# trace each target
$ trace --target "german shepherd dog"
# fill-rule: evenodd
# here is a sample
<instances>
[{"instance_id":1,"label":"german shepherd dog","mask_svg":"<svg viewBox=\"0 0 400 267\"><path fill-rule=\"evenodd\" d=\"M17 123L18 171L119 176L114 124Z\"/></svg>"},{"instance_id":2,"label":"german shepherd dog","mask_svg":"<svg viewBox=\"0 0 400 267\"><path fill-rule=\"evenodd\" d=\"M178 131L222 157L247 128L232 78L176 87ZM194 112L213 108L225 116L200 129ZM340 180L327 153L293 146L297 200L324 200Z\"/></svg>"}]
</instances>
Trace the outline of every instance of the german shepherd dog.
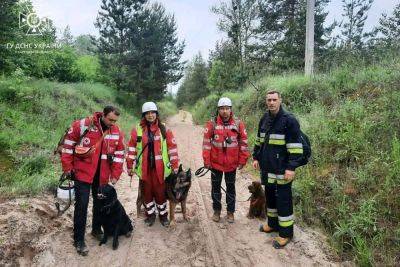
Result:
<instances>
[{"instance_id":1,"label":"german shepherd dog","mask_svg":"<svg viewBox=\"0 0 400 267\"><path fill-rule=\"evenodd\" d=\"M166 183L166 189L167 199L169 200L170 224L175 226L175 208L179 202L181 204L181 208L184 220L188 221L186 205L186 201L191 184L191 171L189 168L186 172L183 169L181 164L177 174L172 174L167 177L165 181Z\"/></svg>"},{"instance_id":2,"label":"german shepherd dog","mask_svg":"<svg viewBox=\"0 0 400 267\"><path fill-rule=\"evenodd\" d=\"M106 244L109 236L113 236L113 242L112 246L115 251L119 247L118 237L121 235L125 235L126 237L130 237L132 233L133 229L133 225L124 208L120 202L117 198L117 194L115 188L112 186L107 184L99 187L98 199L100 200L100 208L99 219L104 232L102 239L99 245Z\"/></svg>"},{"instance_id":3,"label":"german shepherd dog","mask_svg":"<svg viewBox=\"0 0 400 267\"><path fill-rule=\"evenodd\" d=\"M250 200L250 204L249 211L247 217L251 219L255 217L257 217L265 219L266 217L266 202L265 193L262 187L260 182L253 181L251 185L248 186L249 192L251 193Z\"/></svg>"}]
</instances>

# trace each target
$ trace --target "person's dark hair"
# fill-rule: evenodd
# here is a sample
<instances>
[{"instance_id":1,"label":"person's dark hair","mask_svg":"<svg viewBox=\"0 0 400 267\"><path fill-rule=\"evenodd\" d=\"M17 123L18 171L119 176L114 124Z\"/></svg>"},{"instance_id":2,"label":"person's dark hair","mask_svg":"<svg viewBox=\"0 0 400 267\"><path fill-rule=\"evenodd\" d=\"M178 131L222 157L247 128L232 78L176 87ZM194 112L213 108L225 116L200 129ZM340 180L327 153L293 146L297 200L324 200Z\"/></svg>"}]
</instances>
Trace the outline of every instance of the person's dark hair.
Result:
<instances>
[{"instance_id":1,"label":"person's dark hair","mask_svg":"<svg viewBox=\"0 0 400 267\"><path fill-rule=\"evenodd\" d=\"M280 99L281 97L281 93L279 91L275 90L271 90L267 92L266 95L273 94L277 94Z\"/></svg>"},{"instance_id":2,"label":"person's dark hair","mask_svg":"<svg viewBox=\"0 0 400 267\"><path fill-rule=\"evenodd\" d=\"M155 111L157 120L158 120L158 126L162 135L162 136L165 140L166 136L166 128L164 124L163 124L159 115L158 111ZM142 118L144 118L146 113L142 113Z\"/></svg>"},{"instance_id":3,"label":"person's dark hair","mask_svg":"<svg viewBox=\"0 0 400 267\"><path fill-rule=\"evenodd\" d=\"M120 112L119 109L113 106L106 106L103 110L104 117L105 115L106 117L109 113L113 112L115 115L120 116Z\"/></svg>"},{"instance_id":4,"label":"person's dark hair","mask_svg":"<svg viewBox=\"0 0 400 267\"><path fill-rule=\"evenodd\" d=\"M161 132L163 138L165 139L166 137L166 128L165 126L161 121L160 117L158 115L158 127L160 128L160 132Z\"/></svg>"}]
</instances>

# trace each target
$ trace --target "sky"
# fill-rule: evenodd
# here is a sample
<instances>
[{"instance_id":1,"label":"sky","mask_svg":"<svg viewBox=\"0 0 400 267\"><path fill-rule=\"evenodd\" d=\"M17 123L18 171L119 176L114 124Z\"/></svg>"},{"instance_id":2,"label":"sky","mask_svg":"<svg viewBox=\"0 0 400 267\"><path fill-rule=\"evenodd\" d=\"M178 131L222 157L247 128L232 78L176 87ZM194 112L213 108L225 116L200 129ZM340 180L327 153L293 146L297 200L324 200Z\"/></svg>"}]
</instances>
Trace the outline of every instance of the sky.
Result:
<instances>
[{"instance_id":1,"label":"sky","mask_svg":"<svg viewBox=\"0 0 400 267\"><path fill-rule=\"evenodd\" d=\"M185 51L183 55L183 60L191 60L199 51L206 60L210 50L214 49L216 41L226 38L224 33L219 32L216 25L218 17L210 11L211 6L219 4L220 0L160 0L169 13L174 14L178 25L178 35L180 39L185 41L186 45ZM87 33L97 35L97 31L94 24L102 0L70 0L66 1L54 0L32 0L33 5L40 18L46 16L53 20L57 28L62 29L69 25L74 36ZM366 24L366 29L370 29L377 24L382 12L391 13L395 5L400 3L400 0L375 0L369 14ZM329 14L326 22L329 24L336 20L340 21L342 9L342 0L332 0L327 7ZM171 90L176 91L176 86L172 86Z\"/></svg>"}]
</instances>

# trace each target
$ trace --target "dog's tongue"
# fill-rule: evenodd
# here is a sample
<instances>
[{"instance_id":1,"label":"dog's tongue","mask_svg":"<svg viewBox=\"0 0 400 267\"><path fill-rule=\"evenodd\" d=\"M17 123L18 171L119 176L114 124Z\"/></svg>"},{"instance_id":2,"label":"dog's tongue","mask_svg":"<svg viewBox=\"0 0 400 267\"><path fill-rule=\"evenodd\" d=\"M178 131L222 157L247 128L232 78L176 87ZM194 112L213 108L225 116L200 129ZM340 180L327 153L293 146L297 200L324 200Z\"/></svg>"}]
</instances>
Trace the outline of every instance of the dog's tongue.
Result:
<instances>
[{"instance_id":1,"label":"dog's tongue","mask_svg":"<svg viewBox=\"0 0 400 267\"><path fill-rule=\"evenodd\" d=\"M179 192L177 192L177 199L179 200L182 194Z\"/></svg>"}]
</instances>

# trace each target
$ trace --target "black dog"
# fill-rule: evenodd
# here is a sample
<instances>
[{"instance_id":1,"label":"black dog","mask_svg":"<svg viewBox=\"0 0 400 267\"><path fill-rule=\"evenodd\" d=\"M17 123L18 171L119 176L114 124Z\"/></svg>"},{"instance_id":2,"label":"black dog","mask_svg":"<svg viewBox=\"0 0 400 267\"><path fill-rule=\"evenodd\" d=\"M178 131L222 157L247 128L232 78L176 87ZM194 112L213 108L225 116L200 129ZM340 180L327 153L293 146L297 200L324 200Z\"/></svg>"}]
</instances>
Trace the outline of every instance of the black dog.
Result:
<instances>
[{"instance_id":1,"label":"black dog","mask_svg":"<svg viewBox=\"0 0 400 267\"><path fill-rule=\"evenodd\" d=\"M130 219L126 213L124 208L117 198L117 194L115 188L112 186L107 184L99 187L98 199L100 200L100 210L99 219L104 232L103 237L99 245L106 244L109 236L113 236L113 250L117 249L119 244L118 239L120 235L130 236L133 230L133 226Z\"/></svg>"},{"instance_id":2,"label":"black dog","mask_svg":"<svg viewBox=\"0 0 400 267\"><path fill-rule=\"evenodd\" d=\"M167 177L165 181L166 183L166 190L167 198L169 201L170 223L171 225L175 225L175 208L178 203L181 203L181 207L183 215L183 217L187 222L188 218L186 212L186 201L191 184L191 170L189 169L185 172L180 164L178 172L175 176L173 173Z\"/></svg>"}]
</instances>

